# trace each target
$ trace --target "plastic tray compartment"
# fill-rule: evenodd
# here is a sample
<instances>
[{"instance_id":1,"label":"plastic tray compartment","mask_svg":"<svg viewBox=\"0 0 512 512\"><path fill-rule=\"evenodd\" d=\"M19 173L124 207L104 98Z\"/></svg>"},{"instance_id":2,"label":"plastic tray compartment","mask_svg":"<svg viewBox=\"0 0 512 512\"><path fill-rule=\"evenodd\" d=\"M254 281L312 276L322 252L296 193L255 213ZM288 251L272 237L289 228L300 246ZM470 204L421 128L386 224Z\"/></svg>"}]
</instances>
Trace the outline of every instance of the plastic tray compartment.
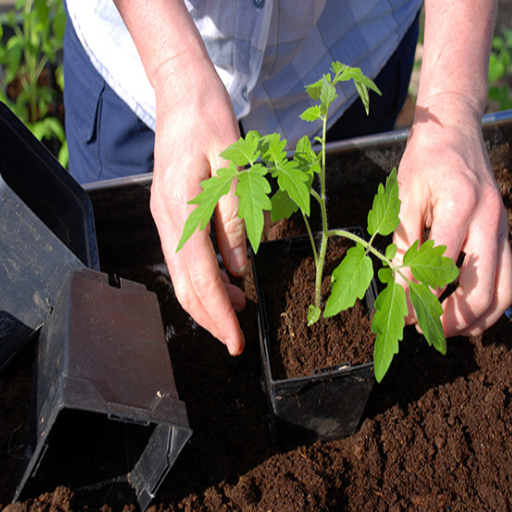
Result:
<instances>
[{"instance_id":1,"label":"plastic tray compartment","mask_svg":"<svg viewBox=\"0 0 512 512\"><path fill-rule=\"evenodd\" d=\"M32 336L41 326L50 313L55 295L67 271L84 267L99 268L92 204L87 194L59 163L4 104L0 103L0 336L0 369L5 366L12 357L23 348Z\"/></svg>"},{"instance_id":2,"label":"plastic tray compartment","mask_svg":"<svg viewBox=\"0 0 512 512\"><path fill-rule=\"evenodd\" d=\"M329 440L342 438L351 435L357 430L369 396L374 384L373 361L358 365L342 362L326 368L316 368L311 375L287 379L278 379L273 376L270 357L271 329L267 313L268 303L265 299L265 292L260 283L259 277L262 263L267 262L262 268L270 268L268 262L274 262L278 254L292 252L299 255L311 254L311 247L308 236L300 235L293 237L265 242L261 244L257 255L253 255L252 261L258 299L258 322L264 389L268 399L271 435L278 447L286 450L300 445L313 443L318 439ZM376 294L376 285L374 280L365 295L368 311L373 311ZM362 228L350 228L360 236L364 236Z\"/></svg>"},{"instance_id":3,"label":"plastic tray compartment","mask_svg":"<svg viewBox=\"0 0 512 512\"><path fill-rule=\"evenodd\" d=\"M178 397L157 298L141 284L121 279L120 287L110 284L106 274L85 268L69 273L58 293L53 312L41 328L28 430L29 436L22 475L15 496L15 500L36 496L60 485L68 486L75 494L75 499L90 506L114 505L138 501L142 511L146 508L191 434L185 405Z\"/></svg>"}]
</instances>

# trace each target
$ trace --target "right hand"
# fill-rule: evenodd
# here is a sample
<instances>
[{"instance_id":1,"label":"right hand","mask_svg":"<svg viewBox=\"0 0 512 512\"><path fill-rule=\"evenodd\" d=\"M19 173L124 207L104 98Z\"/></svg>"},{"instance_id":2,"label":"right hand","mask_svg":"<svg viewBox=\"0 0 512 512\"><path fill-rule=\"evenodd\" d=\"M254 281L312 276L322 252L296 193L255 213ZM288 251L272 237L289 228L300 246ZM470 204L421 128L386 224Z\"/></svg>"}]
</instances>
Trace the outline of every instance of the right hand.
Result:
<instances>
[{"instance_id":1,"label":"right hand","mask_svg":"<svg viewBox=\"0 0 512 512\"><path fill-rule=\"evenodd\" d=\"M201 182L215 174L216 170L227 165L218 155L240 137L238 125L229 96L210 61L206 61L192 64L186 69L180 69L180 80L176 80L175 69L161 67L154 82L156 97L155 164L151 198L151 211L157 226L166 260L177 298L185 310L204 328L226 345L231 355L238 355L244 350L244 337L234 310L240 311L245 305L245 297L242 291L230 283L226 273L220 270L211 240L209 227L195 233L177 254L176 249L187 217L195 207L186 204L202 191ZM214 215L219 248L226 266L232 274L239 276L244 273L247 263L245 231L243 221L237 216L238 203L233 186L229 194L221 199Z\"/></svg>"}]
</instances>

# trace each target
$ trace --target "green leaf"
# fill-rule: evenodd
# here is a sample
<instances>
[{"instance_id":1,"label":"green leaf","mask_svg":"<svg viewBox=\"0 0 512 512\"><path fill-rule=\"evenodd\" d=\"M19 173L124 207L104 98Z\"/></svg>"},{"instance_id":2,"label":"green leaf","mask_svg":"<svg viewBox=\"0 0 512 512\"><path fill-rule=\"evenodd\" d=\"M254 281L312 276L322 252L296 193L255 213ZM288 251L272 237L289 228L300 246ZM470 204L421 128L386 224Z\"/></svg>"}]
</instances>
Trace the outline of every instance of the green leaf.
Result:
<instances>
[{"instance_id":1,"label":"green leaf","mask_svg":"<svg viewBox=\"0 0 512 512\"><path fill-rule=\"evenodd\" d=\"M431 291L427 285L410 282L410 297L416 313L418 324L429 344L434 347L443 354L446 354L446 342L440 318L443 312L442 307L437 297Z\"/></svg>"},{"instance_id":2,"label":"green leaf","mask_svg":"<svg viewBox=\"0 0 512 512\"><path fill-rule=\"evenodd\" d=\"M297 143L294 158L302 162L306 162L310 164L317 163L318 161L318 156L312 148L310 140L308 136L303 136Z\"/></svg>"},{"instance_id":3,"label":"green leaf","mask_svg":"<svg viewBox=\"0 0 512 512\"><path fill-rule=\"evenodd\" d=\"M415 241L413 245L406 252L403 259L403 265L409 267L415 279L425 284L434 288L439 287L443 287L452 282L457 278L459 272L454 261L450 258L443 256L446 246L434 246L434 240L428 240L418 247L419 242Z\"/></svg>"},{"instance_id":4,"label":"green leaf","mask_svg":"<svg viewBox=\"0 0 512 512\"><path fill-rule=\"evenodd\" d=\"M372 208L368 214L368 233L372 236L377 233L386 236L392 233L399 226L399 222L400 201L398 197L398 185L396 168L394 168L386 180L385 186L380 182L377 193L374 199Z\"/></svg>"},{"instance_id":5,"label":"green leaf","mask_svg":"<svg viewBox=\"0 0 512 512\"><path fill-rule=\"evenodd\" d=\"M272 206L271 213L271 218L272 222L277 222L282 219L286 218L287 220L294 213L298 210L298 206L290 197L287 192L281 190L277 190L277 192L272 196L271 201Z\"/></svg>"},{"instance_id":6,"label":"green leaf","mask_svg":"<svg viewBox=\"0 0 512 512\"><path fill-rule=\"evenodd\" d=\"M315 82L307 86L306 87L306 91L311 98L316 102L319 98L321 93L323 77Z\"/></svg>"},{"instance_id":7,"label":"green leaf","mask_svg":"<svg viewBox=\"0 0 512 512\"><path fill-rule=\"evenodd\" d=\"M310 107L303 112L300 116L300 119L307 122L314 122L321 119L322 117L322 111L320 105L315 105L311 107Z\"/></svg>"},{"instance_id":8,"label":"green leaf","mask_svg":"<svg viewBox=\"0 0 512 512\"><path fill-rule=\"evenodd\" d=\"M369 113L369 105L370 101L368 89L365 85L362 84L357 81L354 81L356 89L365 109L366 115L370 114Z\"/></svg>"},{"instance_id":9,"label":"green leaf","mask_svg":"<svg viewBox=\"0 0 512 512\"><path fill-rule=\"evenodd\" d=\"M267 135L262 138L261 151L261 156L264 161L269 163L270 165L277 166L284 160L286 159L287 155L284 149L286 145L287 141L281 138L278 133L272 133L274 134Z\"/></svg>"},{"instance_id":10,"label":"green leaf","mask_svg":"<svg viewBox=\"0 0 512 512\"><path fill-rule=\"evenodd\" d=\"M219 169L217 175L203 181L201 185L204 190L187 204L198 204L197 208L193 210L186 220L182 235L177 247L176 252L178 252L195 231L199 225L202 231L209 222L213 214L215 208L220 198L229 192L233 178L238 174L235 164L229 164L228 168Z\"/></svg>"},{"instance_id":11,"label":"green leaf","mask_svg":"<svg viewBox=\"0 0 512 512\"><path fill-rule=\"evenodd\" d=\"M329 108L338 96L334 84L332 84L330 79L330 75L323 75L320 96L319 98L321 103L321 110L323 115L326 115Z\"/></svg>"},{"instance_id":12,"label":"green leaf","mask_svg":"<svg viewBox=\"0 0 512 512\"><path fill-rule=\"evenodd\" d=\"M389 281L386 287L380 293L375 302L375 313L372 320L372 331L376 334L376 338L374 350L374 371L377 382L381 381L388 370L394 356L399 351L399 343L403 338L403 332L405 324L405 317L408 311L405 291L402 286L396 283L394 279Z\"/></svg>"},{"instance_id":13,"label":"green leaf","mask_svg":"<svg viewBox=\"0 0 512 512\"><path fill-rule=\"evenodd\" d=\"M319 319L321 314L321 310L318 306L312 305L310 305L308 309L307 318L308 322L307 323L308 327L316 323Z\"/></svg>"},{"instance_id":14,"label":"green leaf","mask_svg":"<svg viewBox=\"0 0 512 512\"><path fill-rule=\"evenodd\" d=\"M385 284L389 282L392 278L393 277L393 273L391 269L389 268L380 268L378 272L378 277L381 282Z\"/></svg>"},{"instance_id":15,"label":"green leaf","mask_svg":"<svg viewBox=\"0 0 512 512\"><path fill-rule=\"evenodd\" d=\"M254 163L257 159L259 155L258 147L259 143L259 139L254 134L258 132L252 132L251 137L241 138L236 142L232 144L219 154L221 157L232 162L237 166L242 167L246 165Z\"/></svg>"},{"instance_id":16,"label":"green leaf","mask_svg":"<svg viewBox=\"0 0 512 512\"><path fill-rule=\"evenodd\" d=\"M365 250L362 246L358 245L349 249L345 257L332 274L333 285L331 294L327 302L324 313L324 317L330 317L336 315L341 311L353 306L357 298L362 299L364 296L370 284L373 277L373 267L371 259L366 254Z\"/></svg>"},{"instance_id":17,"label":"green leaf","mask_svg":"<svg viewBox=\"0 0 512 512\"><path fill-rule=\"evenodd\" d=\"M260 164L256 164L249 169L238 174L238 183L236 191L236 195L240 198L238 214L240 218L244 219L248 238L255 253L258 251L264 224L264 219L263 210L271 210L272 206L271 201L268 195L271 191L271 187L265 176L268 170Z\"/></svg>"},{"instance_id":18,"label":"green leaf","mask_svg":"<svg viewBox=\"0 0 512 512\"><path fill-rule=\"evenodd\" d=\"M310 213L310 186L307 185L310 181L310 176L306 173L302 171L295 161L285 161L273 170L273 176L277 178L277 182L280 189L288 193L290 197L308 217Z\"/></svg>"},{"instance_id":19,"label":"green leaf","mask_svg":"<svg viewBox=\"0 0 512 512\"><path fill-rule=\"evenodd\" d=\"M385 256L388 260L392 260L395 256L397 251L397 245L393 243L390 243L386 248L385 252Z\"/></svg>"}]
</instances>

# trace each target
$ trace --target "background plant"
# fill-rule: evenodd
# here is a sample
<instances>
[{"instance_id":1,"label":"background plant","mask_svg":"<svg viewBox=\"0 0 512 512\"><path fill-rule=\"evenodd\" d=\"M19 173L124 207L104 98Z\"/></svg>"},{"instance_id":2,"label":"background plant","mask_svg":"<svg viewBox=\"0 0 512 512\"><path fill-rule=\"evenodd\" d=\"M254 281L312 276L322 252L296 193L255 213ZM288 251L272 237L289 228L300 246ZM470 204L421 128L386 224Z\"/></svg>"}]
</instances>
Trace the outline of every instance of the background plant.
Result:
<instances>
[{"instance_id":1,"label":"background plant","mask_svg":"<svg viewBox=\"0 0 512 512\"><path fill-rule=\"evenodd\" d=\"M444 256L445 246L434 246L433 239L421 244L417 241L407 250L401 263L393 262L398 247L391 242L382 254L374 245L375 236L390 236L399 225L400 204L396 168L392 171L384 184L380 184L368 217L367 231L370 237L369 242L349 231L329 228L327 219L326 164L326 140L328 111L337 97L336 84L352 80L367 112L369 108L369 89L379 93L376 85L359 70L334 61L331 71L315 83L307 87L307 92L316 103L300 116L305 122L320 122L322 126L321 136L314 138L320 145L320 152L315 152L307 136L299 140L293 158L289 159L285 150L286 142L276 133L262 136L253 130L222 152L221 156L230 162L227 168L219 169L216 176L202 182L203 191L188 204L198 205L187 219L177 251L182 247L198 227L202 230L209 222L219 199L229 191L233 180L237 181L236 194L239 198L239 217L244 219L248 237L254 252L258 251L264 225L264 210L270 210L272 222L283 219L300 210L309 235L316 268L315 289L315 303L310 305L306 316L309 326L318 321L323 311L324 317L330 317L353 306L356 300L363 298L374 277L374 267L371 255L382 262L378 277L384 287L376 299L371 328L375 334L374 367L377 381L381 381L388 369L402 339L408 307L404 288L395 280L399 276L408 283L411 301L416 313L418 323L428 343L444 354L446 350L446 341L440 319L442 307L433 290L444 287L457 278L458 270L453 260ZM325 302L321 292L322 277L328 239L333 236L341 236L355 242L332 274L330 295ZM322 227L319 248L315 243L309 220L311 197L319 203ZM278 190L270 197L272 189L269 176L277 182Z\"/></svg>"},{"instance_id":2,"label":"background plant","mask_svg":"<svg viewBox=\"0 0 512 512\"><path fill-rule=\"evenodd\" d=\"M62 64L57 64L58 57L63 48L66 18L62 0L17 0L14 9L7 13L3 24L0 24L0 63L3 73L0 77L0 98L29 128L39 140L57 140L59 147L57 153L60 163L67 167L68 155L64 128L55 107L58 96L62 95L64 85L63 80ZM47 74L43 77L45 70Z\"/></svg>"},{"instance_id":3,"label":"background plant","mask_svg":"<svg viewBox=\"0 0 512 512\"><path fill-rule=\"evenodd\" d=\"M500 32L495 35L492 42L492 51L490 56L489 69L489 93L488 91L489 100L496 103L498 110L505 110L512 109L512 99L510 96L510 85L509 81L512 73L512 30L504 27Z\"/></svg>"}]
</instances>

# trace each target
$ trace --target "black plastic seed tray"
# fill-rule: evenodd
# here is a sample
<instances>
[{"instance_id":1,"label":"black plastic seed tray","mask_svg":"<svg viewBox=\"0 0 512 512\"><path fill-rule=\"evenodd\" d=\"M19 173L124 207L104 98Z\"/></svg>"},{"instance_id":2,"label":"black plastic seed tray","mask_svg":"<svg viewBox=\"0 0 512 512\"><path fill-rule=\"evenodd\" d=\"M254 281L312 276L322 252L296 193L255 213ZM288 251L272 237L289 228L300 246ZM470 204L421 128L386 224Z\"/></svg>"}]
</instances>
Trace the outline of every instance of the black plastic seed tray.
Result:
<instances>
[{"instance_id":1,"label":"black plastic seed tray","mask_svg":"<svg viewBox=\"0 0 512 512\"><path fill-rule=\"evenodd\" d=\"M13 356L20 351L40 328L52 310L55 295L67 271L86 267L99 269L98 256L92 206L89 197L81 187L46 149L4 104L0 103L0 339L0 369L4 367Z\"/></svg>"}]
</instances>

